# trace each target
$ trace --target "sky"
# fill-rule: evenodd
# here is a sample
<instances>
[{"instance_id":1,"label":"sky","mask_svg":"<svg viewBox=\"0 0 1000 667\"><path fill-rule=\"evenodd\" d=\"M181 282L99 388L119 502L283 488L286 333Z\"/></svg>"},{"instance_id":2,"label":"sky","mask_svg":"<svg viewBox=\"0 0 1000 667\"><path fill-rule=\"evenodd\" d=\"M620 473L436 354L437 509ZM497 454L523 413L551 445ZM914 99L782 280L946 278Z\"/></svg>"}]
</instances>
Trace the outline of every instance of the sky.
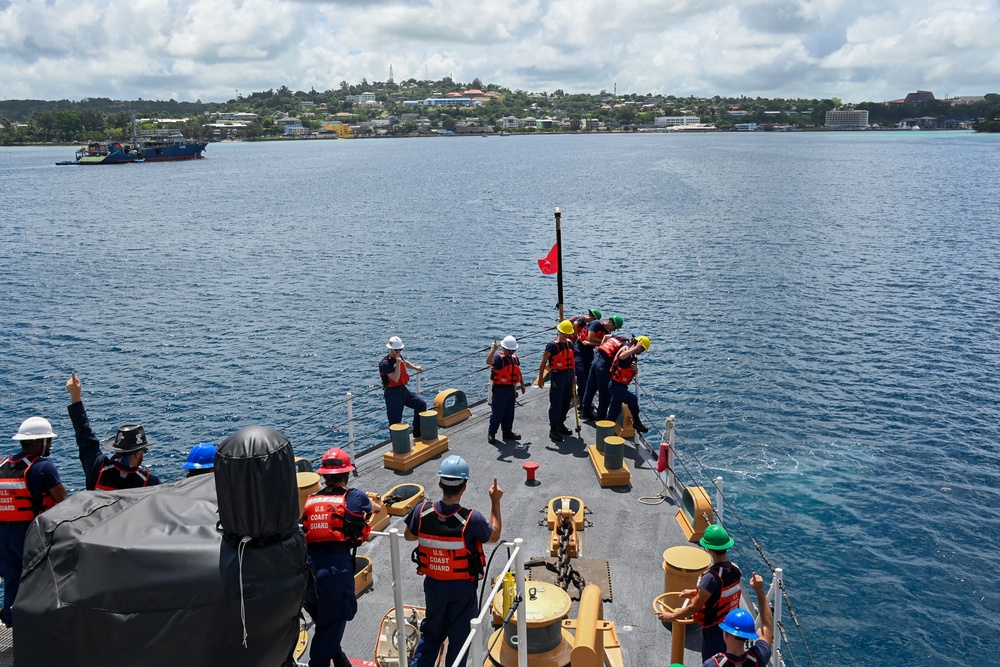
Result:
<instances>
[{"instance_id":1,"label":"sky","mask_svg":"<svg viewBox=\"0 0 1000 667\"><path fill-rule=\"evenodd\" d=\"M335 90L340 82L387 81L392 67L393 80L450 78L465 84L475 79L529 92L608 93L838 99L851 102L894 100L919 89L942 97L1000 92L1000 0L907 0L351 0L0 0L0 99L78 99L94 97L220 101L285 85L294 90Z\"/></svg>"}]
</instances>

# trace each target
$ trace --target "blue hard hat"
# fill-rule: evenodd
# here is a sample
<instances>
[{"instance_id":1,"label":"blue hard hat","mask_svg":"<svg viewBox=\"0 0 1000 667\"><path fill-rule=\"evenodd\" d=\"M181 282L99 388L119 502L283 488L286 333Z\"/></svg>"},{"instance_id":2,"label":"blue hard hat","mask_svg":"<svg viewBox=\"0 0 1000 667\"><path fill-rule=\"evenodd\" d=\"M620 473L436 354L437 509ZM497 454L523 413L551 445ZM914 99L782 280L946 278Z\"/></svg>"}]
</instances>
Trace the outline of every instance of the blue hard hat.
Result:
<instances>
[{"instance_id":1,"label":"blue hard hat","mask_svg":"<svg viewBox=\"0 0 1000 667\"><path fill-rule=\"evenodd\" d=\"M460 456L456 455L452 455L443 460L439 468L438 475L446 486L458 486L464 481L469 479L469 464Z\"/></svg>"},{"instance_id":2,"label":"blue hard hat","mask_svg":"<svg viewBox=\"0 0 1000 667\"><path fill-rule=\"evenodd\" d=\"M750 613L742 608L738 608L728 613L724 620L719 626L723 631L740 638L756 640L760 637L755 630L754 620Z\"/></svg>"},{"instance_id":3,"label":"blue hard hat","mask_svg":"<svg viewBox=\"0 0 1000 667\"><path fill-rule=\"evenodd\" d=\"M182 467L184 469L207 469L214 468L214 460L216 453L216 446L211 443L201 443L193 447Z\"/></svg>"}]
</instances>

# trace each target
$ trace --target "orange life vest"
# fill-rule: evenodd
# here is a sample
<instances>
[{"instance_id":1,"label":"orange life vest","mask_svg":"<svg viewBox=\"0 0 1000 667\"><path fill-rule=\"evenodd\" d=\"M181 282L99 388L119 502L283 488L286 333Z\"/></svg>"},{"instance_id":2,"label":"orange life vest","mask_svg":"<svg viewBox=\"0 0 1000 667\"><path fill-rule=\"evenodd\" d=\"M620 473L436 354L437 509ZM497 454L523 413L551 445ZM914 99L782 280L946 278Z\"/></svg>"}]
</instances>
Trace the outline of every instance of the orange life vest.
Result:
<instances>
[{"instance_id":1,"label":"orange life vest","mask_svg":"<svg viewBox=\"0 0 1000 667\"><path fill-rule=\"evenodd\" d=\"M740 584L742 573L738 566L731 562L714 564L701 576L706 577L712 576L718 578L721 583L721 593L711 595L701 610L694 615L694 619L704 627L714 627L723 621L729 612L739 607L741 592Z\"/></svg>"},{"instance_id":2,"label":"orange life vest","mask_svg":"<svg viewBox=\"0 0 1000 667\"><path fill-rule=\"evenodd\" d=\"M150 477L149 469L141 468L133 471L127 469L114 461L110 461L100 469L95 484L95 490L112 491L134 488L140 488L148 485ZM114 475L111 471L116 471L118 475Z\"/></svg>"},{"instance_id":3,"label":"orange life vest","mask_svg":"<svg viewBox=\"0 0 1000 667\"><path fill-rule=\"evenodd\" d=\"M716 667L758 667L759 663L757 654L752 651L747 651L741 660L737 661L732 660L724 653L718 653L710 659L714 660Z\"/></svg>"},{"instance_id":4,"label":"orange life vest","mask_svg":"<svg viewBox=\"0 0 1000 667\"><path fill-rule=\"evenodd\" d=\"M515 385L522 382L522 376L518 358L516 354L509 357L501 355L502 362L501 367L497 369L495 363L491 372L492 382L496 385Z\"/></svg>"},{"instance_id":5,"label":"orange life vest","mask_svg":"<svg viewBox=\"0 0 1000 667\"><path fill-rule=\"evenodd\" d=\"M612 381L625 385L630 384L637 372L637 361L634 355L623 361L619 360L617 354L612 367L612 372L611 377Z\"/></svg>"},{"instance_id":6,"label":"orange life vest","mask_svg":"<svg viewBox=\"0 0 1000 667\"><path fill-rule=\"evenodd\" d=\"M394 382L389 379L388 375L382 375L382 383L384 388L390 388L402 386L407 384L409 379L408 371L405 363L401 357L395 361L402 366L401 367L398 379ZM389 359L391 355L387 355L384 359Z\"/></svg>"},{"instance_id":7,"label":"orange life vest","mask_svg":"<svg viewBox=\"0 0 1000 667\"><path fill-rule=\"evenodd\" d=\"M54 506L55 502L47 491L40 496L30 495L26 479L28 471L31 467L40 457L36 456L27 456L13 462L10 457L6 457L0 464L0 522L14 522L31 521L42 512Z\"/></svg>"},{"instance_id":8,"label":"orange life vest","mask_svg":"<svg viewBox=\"0 0 1000 667\"><path fill-rule=\"evenodd\" d=\"M350 548L360 546L369 536L371 528L367 523L364 516L348 511L346 501L347 489L337 489L332 492L319 491L307 499L304 511L305 518L303 526L307 543L341 543Z\"/></svg>"},{"instance_id":9,"label":"orange life vest","mask_svg":"<svg viewBox=\"0 0 1000 667\"><path fill-rule=\"evenodd\" d=\"M571 323L573 324L576 332L575 335L576 340L583 342L588 340L589 334L587 327L589 323L586 315L577 315L570 318Z\"/></svg>"},{"instance_id":10,"label":"orange life vest","mask_svg":"<svg viewBox=\"0 0 1000 667\"><path fill-rule=\"evenodd\" d=\"M432 501L425 500L421 506L417 530L418 544L415 552L418 574L423 574L437 580L465 580L478 581L485 568L485 556L481 544L477 543L473 551L466 545L464 535L472 509L462 508L449 515L438 514Z\"/></svg>"},{"instance_id":11,"label":"orange life vest","mask_svg":"<svg viewBox=\"0 0 1000 667\"><path fill-rule=\"evenodd\" d=\"M626 341L625 337L617 335L604 336L601 343L598 347L598 351L603 353L609 359L613 359L619 349Z\"/></svg>"},{"instance_id":12,"label":"orange life vest","mask_svg":"<svg viewBox=\"0 0 1000 667\"><path fill-rule=\"evenodd\" d=\"M558 350L555 354L551 354L549 358L549 366L551 370L557 371L573 369L575 364L575 360L572 342L560 342L558 338L552 342L557 346Z\"/></svg>"}]
</instances>

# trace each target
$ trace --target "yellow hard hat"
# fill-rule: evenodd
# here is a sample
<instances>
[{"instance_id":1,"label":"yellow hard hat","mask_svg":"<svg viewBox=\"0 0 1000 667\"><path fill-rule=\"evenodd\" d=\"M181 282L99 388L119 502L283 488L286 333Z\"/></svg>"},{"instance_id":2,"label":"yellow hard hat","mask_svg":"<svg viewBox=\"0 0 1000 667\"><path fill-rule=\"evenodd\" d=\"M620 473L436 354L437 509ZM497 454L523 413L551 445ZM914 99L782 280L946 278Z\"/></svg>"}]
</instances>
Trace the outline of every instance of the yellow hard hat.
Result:
<instances>
[{"instance_id":1,"label":"yellow hard hat","mask_svg":"<svg viewBox=\"0 0 1000 667\"><path fill-rule=\"evenodd\" d=\"M570 320L566 319L559 323L557 327L558 331L564 334L570 335L575 332L575 328L573 324Z\"/></svg>"},{"instance_id":2,"label":"yellow hard hat","mask_svg":"<svg viewBox=\"0 0 1000 667\"><path fill-rule=\"evenodd\" d=\"M636 340L642 345L644 351L648 351L650 347L650 340L647 336L641 335L643 336L638 336Z\"/></svg>"}]
</instances>

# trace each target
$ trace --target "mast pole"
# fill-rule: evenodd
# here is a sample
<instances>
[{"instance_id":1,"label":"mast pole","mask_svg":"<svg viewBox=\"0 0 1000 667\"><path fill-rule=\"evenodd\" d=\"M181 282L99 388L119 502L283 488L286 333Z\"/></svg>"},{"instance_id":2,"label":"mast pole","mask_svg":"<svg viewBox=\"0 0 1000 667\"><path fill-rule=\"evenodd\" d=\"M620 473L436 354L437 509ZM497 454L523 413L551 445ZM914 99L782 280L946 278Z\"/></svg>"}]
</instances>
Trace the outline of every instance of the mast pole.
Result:
<instances>
[{"instance_id":1,"label":"mast pole","mask_svg":"<svg viewBox=\"0 0 1000 667\"><path fill-rule=\"evenodd\" d=\"M563 266L562 255L561 232L561 212L559 207L556 207L554 213L556 228L557 262L558 262L557 282L558 286L558 302L557 306L559 310L559 322L564 319L563 279Z\"/></svg>"}]
</instances>

